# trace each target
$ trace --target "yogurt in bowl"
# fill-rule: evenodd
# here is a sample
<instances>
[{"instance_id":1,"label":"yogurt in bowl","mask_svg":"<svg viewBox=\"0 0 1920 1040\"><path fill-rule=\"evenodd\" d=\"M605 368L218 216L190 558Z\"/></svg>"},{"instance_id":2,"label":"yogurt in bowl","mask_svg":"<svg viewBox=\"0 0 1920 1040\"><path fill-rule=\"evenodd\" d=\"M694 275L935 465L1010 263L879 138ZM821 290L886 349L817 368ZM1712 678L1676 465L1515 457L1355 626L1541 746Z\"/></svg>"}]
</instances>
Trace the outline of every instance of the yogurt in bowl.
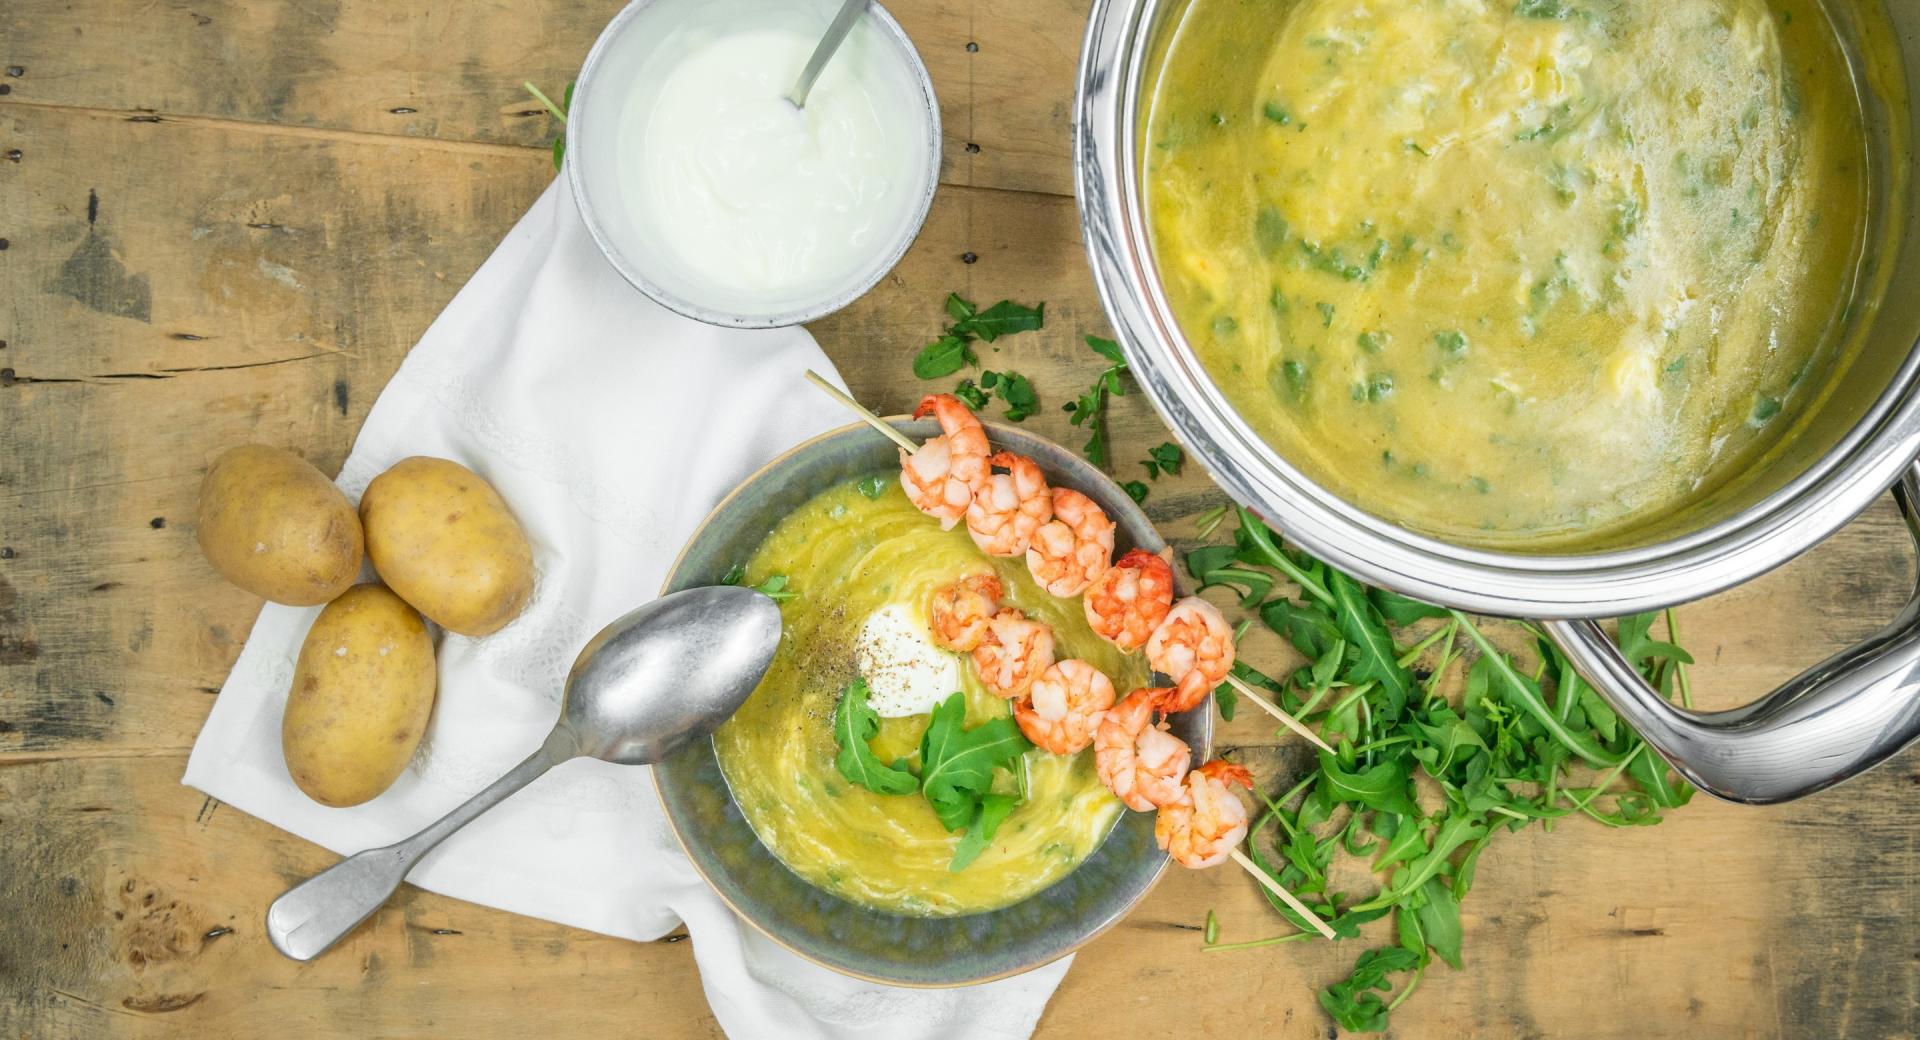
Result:
<instances>
[{"instance_id":1,"label":"yogurt in bowl","mask_svg":"<svg viewBox=\"0 0 1920 1040\"><path fill-rule=\"evenodd\" d=\"M614 19L589 54L575 91L567 133L567 174L584 221L609 260L632 284L674 311L714 324L759 328L801 323L837 310L875 284L903 255L923 223L938 178L940 138L937 106L925 68L902 30L878 4L871 4L816 83L803 109L784 98L838 6L826 0L636 0Z\"/></svg>"}]
</instances>

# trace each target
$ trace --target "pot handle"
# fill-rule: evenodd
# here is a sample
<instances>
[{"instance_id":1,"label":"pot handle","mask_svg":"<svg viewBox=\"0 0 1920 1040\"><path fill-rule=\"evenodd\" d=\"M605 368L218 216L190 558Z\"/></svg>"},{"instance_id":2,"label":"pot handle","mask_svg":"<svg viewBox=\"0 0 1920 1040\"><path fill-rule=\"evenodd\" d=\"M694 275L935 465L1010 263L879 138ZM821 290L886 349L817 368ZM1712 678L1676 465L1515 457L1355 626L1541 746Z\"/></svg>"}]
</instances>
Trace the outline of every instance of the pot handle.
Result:
<instances>
[{"instance_id":1,"label":"pot handle","mask_svg":"<svg viewBox=\"0 0 1920 1040\"><path fill-rule=\"evenodd\" d=\"M1920 735L1920 589L1895 620L1877 634L1803 672L1762 699L1737 709L1698 713L1676 707L1644 681L1594 620L1546 621L1545 627L1581 673L1620 715L1681 774L1697 786L1723 799L1750 804L1773 804L1807 795L1852 777L1892 756ZM1892 489L1910 533L1920 547L1920 462L1910 465Z\"/></svg>"}]
</instances>

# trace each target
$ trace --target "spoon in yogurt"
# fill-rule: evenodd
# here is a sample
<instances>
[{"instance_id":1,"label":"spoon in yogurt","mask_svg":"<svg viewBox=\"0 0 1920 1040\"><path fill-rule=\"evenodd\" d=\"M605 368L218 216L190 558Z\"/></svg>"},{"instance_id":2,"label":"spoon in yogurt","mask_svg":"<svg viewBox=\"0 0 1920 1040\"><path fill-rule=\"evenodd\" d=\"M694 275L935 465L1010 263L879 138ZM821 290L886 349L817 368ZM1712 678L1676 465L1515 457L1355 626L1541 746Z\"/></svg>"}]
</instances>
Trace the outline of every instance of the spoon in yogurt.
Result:
<instances>
[{"instance_id":1,"label":"spoon in yogurt","mask_svg":"<svg viewBox=\"0 0 1920 1040\"><path fill-rule=\"evenodd\" d=\"M849 34L860 16L868 5L868 0L844 0L823 37L815 49L794 85L785 96L798 110L804 108L806 99L819 75Z\"/></svg>"}]
</instances>

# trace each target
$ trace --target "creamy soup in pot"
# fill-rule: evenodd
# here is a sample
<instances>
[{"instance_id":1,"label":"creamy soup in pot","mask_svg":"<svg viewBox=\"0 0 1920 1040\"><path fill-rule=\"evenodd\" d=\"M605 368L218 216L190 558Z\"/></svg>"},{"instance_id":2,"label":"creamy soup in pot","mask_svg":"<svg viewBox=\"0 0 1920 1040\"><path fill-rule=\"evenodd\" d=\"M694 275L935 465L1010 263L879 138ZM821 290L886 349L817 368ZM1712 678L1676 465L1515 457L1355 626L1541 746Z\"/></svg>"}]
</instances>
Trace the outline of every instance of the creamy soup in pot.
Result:
<instances>
[{"instance_id":1,"label":"creamy soup in pot","mask_svg":"<svg viewBox=\"0 0 1920 1040\"><path fill-rule=\"evenodd\" d=\"M1257 433L1318 482L1370 512L1461 543L1544 548L1621 530L1711 492L1775 442L1832 371L1861 248L1866 172L1862 119L1846 61L1819 6L1799 0L1193 0L1158 68L1142 147L1146 202L1158 272L1183 331L1224 395Z\"/></svg>"}]
</instances>

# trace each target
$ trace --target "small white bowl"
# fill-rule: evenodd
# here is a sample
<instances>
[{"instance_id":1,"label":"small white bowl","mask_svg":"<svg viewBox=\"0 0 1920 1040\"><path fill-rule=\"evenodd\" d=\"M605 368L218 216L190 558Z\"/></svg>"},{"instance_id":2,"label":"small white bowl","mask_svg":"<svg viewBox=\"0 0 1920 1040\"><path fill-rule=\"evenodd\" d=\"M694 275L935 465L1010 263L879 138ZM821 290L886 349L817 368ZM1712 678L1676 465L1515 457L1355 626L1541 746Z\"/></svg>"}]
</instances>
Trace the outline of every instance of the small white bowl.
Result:
<instances>
[{"instance_id":1,"label":"small white bowl","mask_svg":"<svg viewBox=\"0 0 1920 1040\"><path fill-rule=\"evenodd\" d=\"M606 258L630 283L667 308L703 322L724 327L762 328L802 324L838 310L868 291L898 263L922 227L939 180L941 132L937 100L923 62L901 27L878 2L872 2L835 61L843 60L857 47L884 47L900 60L918 89L925 130L924 172L916 203L904 207L905 220L876 241L871 259L853 274L811 298L770 301L764 309L728 305L714 297L702 300L701 286L677 270L662 245L634 220L623 200L622 136L634 132L635 81L685 42L673 30L694 12L717 5L741 7L741 25L769 9L768 0L634 0L609 23L588 55L576 83L566 131L565 171L581 216ZM829 0L793 0L777 5L783 15L796 7L815 17L822 33L838 4Z\"/></svg>"}]
</instances>

